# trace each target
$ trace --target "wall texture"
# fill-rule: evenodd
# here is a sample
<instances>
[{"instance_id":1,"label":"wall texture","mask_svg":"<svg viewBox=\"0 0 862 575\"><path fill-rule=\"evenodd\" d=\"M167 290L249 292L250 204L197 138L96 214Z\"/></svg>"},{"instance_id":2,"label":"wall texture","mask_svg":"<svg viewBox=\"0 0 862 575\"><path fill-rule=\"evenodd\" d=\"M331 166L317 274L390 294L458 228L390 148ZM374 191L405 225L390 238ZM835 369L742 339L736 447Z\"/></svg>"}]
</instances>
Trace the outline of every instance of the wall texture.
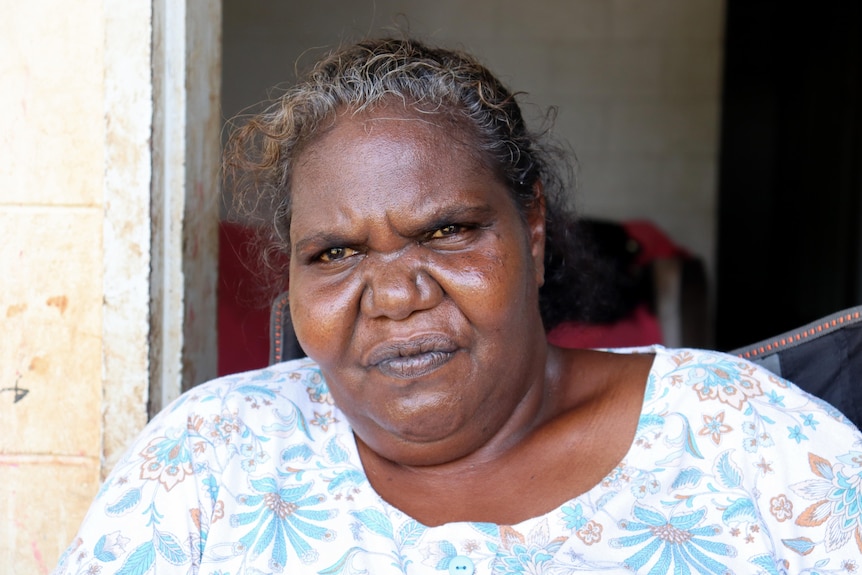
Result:
<instances>
[{"instance_id":1,"label":"wall texture","mask_svg":"<svg viewBox=\"0 0 862 575\"><path fill-rule=\"evenodd\" d=\"M477 54L515 90L524 90L534 117L541 116L540 110L552 105L559 107L555 135L569 143L579 159L580 184L575 202L584 214L614 219L647 218L657 223L677 241L705 259L713 271L716 221L716 169L724 0L537 0L527 3L517 0L438 0L323 0L316 2L245 2L241 0L224 0L224 69L223 110L229 117L265 98L270 87L293 80L295 62L308 63L326 47L396 28L444 45L462 47Z\"/></svg>"},{"instance_id":2,"label":"wall texture","mask_svg":"<svg viewBox=\"0 0 862 575\"><path fill-rule=\"evenodd\" d=\"M146 420L149 226L150 44L150 5L83 0L72 11L64 1L43 0L29 3L6 2L0 30L0 76L4 85L0 99L8 113L0 117L0 227L5 233L0 249L3 288L0 292L0 456L0 573L47 573L68 543L98 487L102 470Z\"/></svg>"},{"instance_id":3,"label":"wall texture","mask_svg":"<svg viewBox=\"0 0 862 575\"><path fill-rule=\"evenodd\" d=\"M0 22L0 101L7 113L0 115L0 260L0 553L0 574L47 574L70 543L102 480L146 421L150 389L158 390L160 402L170 401L185 387L215 376L215 270L217 245L219 56L220 6L218 0L193 1L193 10L174 0L82 0L73 6L61 0L35 0L31 2L2 2L4 18ZM164 91L167 64L177 67L179 98ZM170 24L169 43L154 44L154 17ZM168 158L152 135L171 133L176 157ZM172 295L160 299L159 313L154 313L153 283ZM182 113L169 117L154 112L168 100ZM150 372L151 350L171 369ZM160 269L154 269L153 246L159 247ZM180 272L170 279L163 269L169 264ZM166 318L179 328L167 338ZM165 197L171 197L180 208L171 211ZM179 171L180 178L165 177L169 170Z\"/></svg>"}]
</instances>

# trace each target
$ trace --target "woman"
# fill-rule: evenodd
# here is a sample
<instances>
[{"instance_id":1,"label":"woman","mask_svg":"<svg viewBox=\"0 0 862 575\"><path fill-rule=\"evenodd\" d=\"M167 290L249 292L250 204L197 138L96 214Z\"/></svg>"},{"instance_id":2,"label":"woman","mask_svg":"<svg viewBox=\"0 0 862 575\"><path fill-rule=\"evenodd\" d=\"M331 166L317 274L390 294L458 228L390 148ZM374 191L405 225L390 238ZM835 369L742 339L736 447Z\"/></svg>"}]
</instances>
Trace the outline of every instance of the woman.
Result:
<instances>
[{"instance_id":1,"label":"woman","mask_svg":"<svg viewBox=\"0 0 862 575\"><path fill-rule=\"evenodd\" d=\"M837 411L749 363L711 352L649 348L620 354L549 347L544 334L559 319L560 297L575 294L565 308L585 318L579 247L565 236L566 218L559 206L560 179L525 125L513 96L471 57L405 40L379 40L345 48L319 63L307 79L235 134L228 166L243 194L240 204L273 206L273 249L289 250L290 308L297 336L309 358L223 379L192 389L153 421L108 479L58 573L457 573L754 573L852 571L862 564L861 437Z\"/></svg>"}]
</instances>

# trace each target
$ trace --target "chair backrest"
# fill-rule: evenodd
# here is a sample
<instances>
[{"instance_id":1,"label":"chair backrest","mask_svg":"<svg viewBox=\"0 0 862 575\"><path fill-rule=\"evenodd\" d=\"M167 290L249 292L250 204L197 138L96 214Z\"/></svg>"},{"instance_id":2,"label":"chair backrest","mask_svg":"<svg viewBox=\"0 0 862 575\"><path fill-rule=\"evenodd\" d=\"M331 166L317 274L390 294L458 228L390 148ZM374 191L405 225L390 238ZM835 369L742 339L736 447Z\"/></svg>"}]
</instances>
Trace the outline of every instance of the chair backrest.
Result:
<instances>
[{"instance_id":1,"label":"chair backrest","mask_svg":"<svg viewBox=\"0 0 862 575\"><path fill-rule=\"evenodd\" d=\"M759 363L774 373L792 382L812 394L828 402L838 409L858 427L862 428L862 306L856 306L825 317L801 327L751 345L734 350L730 353Z\"/></svg>"},{"instance_id":2,"label":"chair backrest","mask_svg":"<svg viewBox=\"0 0 862 575\"><path fill-rule=\"evenodd\" d=\"M284 291L273 302L270 315L270 365L284 361L304 357L305 355L294 333L289 310L289 291Z\"/></svg>"}]
</instances>

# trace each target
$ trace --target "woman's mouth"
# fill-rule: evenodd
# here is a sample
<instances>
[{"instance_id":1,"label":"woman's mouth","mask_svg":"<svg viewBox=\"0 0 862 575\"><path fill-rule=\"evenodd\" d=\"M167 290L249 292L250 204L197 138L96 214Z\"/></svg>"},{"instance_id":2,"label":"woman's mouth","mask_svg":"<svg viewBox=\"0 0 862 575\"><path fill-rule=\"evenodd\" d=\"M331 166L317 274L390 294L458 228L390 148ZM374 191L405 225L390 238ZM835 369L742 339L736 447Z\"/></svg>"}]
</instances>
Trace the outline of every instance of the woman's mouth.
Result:
<instances>
[{"instance_id":1,"label":"woman's mouth","mask_svg":"<svg viewBox=\"0 0 862 575\"><path fill-rule=\"evenodd\" d=\"M450 352L434 351L436 352L423 353L415 355L395 358L384 360L378 363L375 367L387 376L403 379L415 379L426 375L442 366L450 360L455 352Z\"/></svg>"},{"instance_id":2,"label":"woman's mouth","mask_svg":"<svg viewBox=\"0 0 862 575\"><path fill-rule=\"evenodd\" d=\"M391 341L375 347L369 355L367 361L368 365L377 369L387 376L399 379L416 379L428 374L448 363L454 356L459 347L448 337L435 335L416 338L406 341Z\"/></svg>"}]
</instances>

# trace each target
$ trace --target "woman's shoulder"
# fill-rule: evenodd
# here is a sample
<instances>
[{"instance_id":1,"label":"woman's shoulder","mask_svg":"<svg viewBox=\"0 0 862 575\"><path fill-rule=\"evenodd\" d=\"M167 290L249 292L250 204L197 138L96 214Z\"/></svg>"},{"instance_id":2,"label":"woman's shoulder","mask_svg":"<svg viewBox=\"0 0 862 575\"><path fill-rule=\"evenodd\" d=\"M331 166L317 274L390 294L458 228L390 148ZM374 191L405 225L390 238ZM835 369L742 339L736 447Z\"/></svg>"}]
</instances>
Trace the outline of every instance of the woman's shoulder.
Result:
<instances>
[{"instance_id":1,"label":"woman's shoulder","mask_svg":"<svg viewBox=\"0 0 862 575\"><path fill-rule=\"evenodd\" d=\"M152 420L152 424L159 424L167 420L182 421L190 417L229 412L234 414L255 413L255 417L259 418L266 413L282 409L285 404L302 410L334 404L327 385L316 363L306 357L251 371L222 376L191 388L170 404Z\"/></svg>"},{"instance_id":2,"label":"woman's shoulder","mask_svg":"<svg viewBox=\"0 0 862 575\"><path fill-rule=\"evenodd\" d=\"M274 460L272 455L261 456L265 451L262 446L274 438L290 443L305 452L348 430L346 420L334 406L325 381L316 364L306 358L279 364L263 369L221 377L188 390L150 421L130 445L114 469L111 475L140 475L141 479L156 479L171 489L186 476L196 474L198 468L214 473L223 468L225 462L237 456L248 458L257 467L259 462Z\"/></svg>"},{"instance_id":3,"label":"woman's shoulder","mask_svg":"<svg viewBox=\"0 0 862 575\"><path fill-rule=\"evenodd\" d=\"M316 363L307 359L299 359L256 370L221 377L193 387L171 403L151 420L127 449L119 466L153 449L164 451L164 445L182 445L181 451L187 450L189 462L199 453L212 455L245 443L249 437L279 437L283 439L295 438L305 444L310 444L329 434L324 432L340 433L345 431L346 421L334 404L327 385Z\"/></svg>"},{"instance_id":4,"label":"woman's shoulder","mask_svg":"<svg viewBox=\"0 0 862 575\"><path fill-rule=\"evenodd\" d=\"M656 346L652 348L656 355L648 386L667 394L676 389L679 396L707 404L722 405L734 410L745 412L754 409L754 404L792 411L807 408L825 412L832 418L846 421L839 411L820 399L802 390L792 382L777 375L760 365L740 357L716 351L684 348L675 349Z\"/></svg>"},{"instance_id":5,"label":"woman's shoulder","mask_svg":"<svg viewBox=\"0 0 862 575\"><path fill-rule=\"evenodd\" d=\"M807 448L830 451L827 444L836 443L843 449L855 445L858 450L862 436L852 423L831 405L799 388L795 384L748 360L720 352L692 349L673 349L656 347L654 363L647 383L641 425L646 426L650 422L666 422L671 418L682 422L689 431L693 446L699 444L717 448L724 447L724 435L742 434L744 451L756 454L764 444L794 450Z\"/></svg>"},{"instance_id":6,"label":"woman's shoulder","mask_svg":"<svg viewBox=\"0 0 862 575\"><path fill-rule=\"evenodd\" d=\"M710 478L712 488L723 490L729 503L721 516L735 532L748 523L747 514L757 507L770 528L771 536L786 548L780 552L795 560L802 556L822 557L831 553L857 557L858 549L850 540L862 526L855 511L850 513L840 504L832 505L846 493L847 502L857 497L862 470L862 433L834 407L759 365L733 355L703 350L657 348L639 431L639 445L668 445L664 459L679 462L669 488L675 496L688 497Z\"/></svg>"}]
</instances>

